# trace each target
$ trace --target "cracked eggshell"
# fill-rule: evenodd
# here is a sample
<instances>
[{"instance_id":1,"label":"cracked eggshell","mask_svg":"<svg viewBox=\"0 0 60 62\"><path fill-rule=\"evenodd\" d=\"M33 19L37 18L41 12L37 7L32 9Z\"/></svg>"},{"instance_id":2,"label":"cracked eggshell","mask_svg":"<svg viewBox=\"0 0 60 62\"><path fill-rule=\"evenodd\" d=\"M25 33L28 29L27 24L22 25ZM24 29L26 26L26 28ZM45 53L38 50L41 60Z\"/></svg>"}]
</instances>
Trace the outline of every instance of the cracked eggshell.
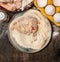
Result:
<instances>
[{"instance_id":1,"label":"cracked eggshell","mask_svg":"<svg viewBox=\"0 0 60 62\"><path fill-rule=\"evenodd\" d=\"M0 23L3 22L8 22L9 20L9 16L4 10L0 10Z\"/></svg>"},{"instance_id":2,"label":"cracked eggshell","mask_svg":"<svg viewBox=\"0 0 60 62\"><path fill-rule=\"evenodd\" d=\"M53 17L55 22L60 22L60 13L56 13Z\"/></svg>"},{"instance_id":3,"label":"cracked eggshell","mask_svg":"<svg viewBox=\"0 0 60 62\"><path fill-rule=\"evenodd\" d=\"M37 3L39 7L45 7L47 4L47 0L37 0Z\"/></svg>"},{"instance_id":4,"label":"cracked eggshell","mask_svg":"<svg viewBox=\"0 0 60 62\"><path fill-rule=\"evenodd\" d=\"M53 4L56 6L60 6L60 0L53 0Z\"/></svg>"},{"instance_id":5,"label":"cracked eggshell","mask_svg":"<svg viewBox=\"0 0 60 62\"><path fill-rule=\"evenodd\" d=\"M29 8L33 5L33 0L23 0L22 2L22 6L21 9L20 7L21 11L25 10Z\"/></svg>"},{"instance_id":6,"label":"cracked eggshell","mask_svg":"<svg viewBox=\"0 0 60 62\"><path fill-rule=\"evenodd\" d=\"M45 11L47 15L53 15L55 12L55 7L53 5L49 5L45 7Z\"/></svg>"},{"instance_id":7,"label":"cracked eggshell","mask_svg":"<svg viewBox=\"0 0 60 62\"><path fill-rule=\"evenodd\" d=\"M0 20L3 20L5 18L5 14L2 12L0 12Z\"/></svg>"}]
</instances>

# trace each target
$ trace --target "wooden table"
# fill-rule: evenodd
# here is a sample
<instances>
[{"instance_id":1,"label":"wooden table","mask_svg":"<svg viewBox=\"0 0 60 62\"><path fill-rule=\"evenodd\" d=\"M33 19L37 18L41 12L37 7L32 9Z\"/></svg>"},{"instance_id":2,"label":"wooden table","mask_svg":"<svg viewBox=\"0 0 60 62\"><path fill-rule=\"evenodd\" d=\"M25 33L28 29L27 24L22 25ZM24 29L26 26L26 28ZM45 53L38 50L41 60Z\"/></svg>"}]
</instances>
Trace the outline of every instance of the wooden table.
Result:
<instances>
[{"instance_id":1,"label":"wooden table","mask_svg":"<svg viewBox=\"0 0 60 62\"><path fill-rule=\"evenodd\" d=\"M46 47L47 48L45 48L41 51L37 53L31 54L27 54L19 51L13 47L9 41L7 33L8 33L7 29L9 22L8 23L7 22L1 23L0 24L0 62L60 62L60 28L55 26L55 25L52 24L53 28L52 26L53 30L54 33L55 31L59 33L57 35L53 34L55 35L52 34L52 38L50 42Z\"/></svg>"}]
</instances>

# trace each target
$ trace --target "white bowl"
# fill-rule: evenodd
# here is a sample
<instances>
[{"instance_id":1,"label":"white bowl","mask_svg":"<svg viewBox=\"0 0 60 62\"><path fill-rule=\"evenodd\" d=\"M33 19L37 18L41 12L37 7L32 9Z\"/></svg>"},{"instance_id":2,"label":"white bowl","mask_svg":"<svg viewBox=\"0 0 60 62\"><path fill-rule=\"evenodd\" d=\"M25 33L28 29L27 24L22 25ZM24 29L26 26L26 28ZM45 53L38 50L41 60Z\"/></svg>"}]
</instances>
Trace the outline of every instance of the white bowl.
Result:
<instances>
[{"instance_id":1,"label":"white bowl","mask_svg":"<svg viewBox=\"0 0 60 62\"><path fill-rule=\"evenodd\" d=\"M51 38L52 29L51 28L50 22L42 15L40 16L42 16L46 19L48 24L49 24L50 31L49 35L50 34L47 40L46 39L43 45L40 49L36 49L26 48L23 47L18 44L17 43L14 39L13 40L9 30L9 26L8 29L8 36L12 45L19 50L23 52L30 53L34 53L40 51L46 47L49 42ZM14 16L11 20L11 24L13 20L18 17L22 16L25 12L20 13L15 15ZM9 25L10 27L10 24Z\"/></svg>"}]
</instances>

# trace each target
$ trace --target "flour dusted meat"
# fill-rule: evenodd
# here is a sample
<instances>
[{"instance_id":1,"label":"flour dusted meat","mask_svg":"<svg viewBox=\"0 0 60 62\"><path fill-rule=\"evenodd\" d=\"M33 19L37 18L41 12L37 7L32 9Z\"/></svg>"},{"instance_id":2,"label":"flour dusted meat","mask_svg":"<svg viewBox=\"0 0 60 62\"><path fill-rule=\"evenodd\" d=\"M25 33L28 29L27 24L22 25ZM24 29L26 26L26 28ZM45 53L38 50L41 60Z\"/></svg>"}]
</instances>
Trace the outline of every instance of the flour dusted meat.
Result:
<instances>
[{"instance_id":1,"label":"flour dusted meat","mask_svg":"<svg viewBox=\"0 0 60 62\"><path fill-rule=\"evenodd\" d=\"M27 9L28 8L32 6L28 6L30 5L28 4L33 5L30 3L34 1L32 0L0 0L0 6L10 11L22 10L23 11L26 7L27 5Z\"/></svg>"}]
</instances>

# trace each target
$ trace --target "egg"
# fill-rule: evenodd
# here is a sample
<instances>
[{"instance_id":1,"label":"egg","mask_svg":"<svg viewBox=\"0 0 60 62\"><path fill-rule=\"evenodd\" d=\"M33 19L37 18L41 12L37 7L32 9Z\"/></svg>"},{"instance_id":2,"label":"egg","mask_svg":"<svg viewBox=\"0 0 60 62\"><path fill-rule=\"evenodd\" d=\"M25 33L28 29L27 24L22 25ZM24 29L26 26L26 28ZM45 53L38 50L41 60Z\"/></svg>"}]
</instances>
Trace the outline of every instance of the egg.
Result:
<instances>
[{"instance_id":1,"label":"egg","mask_svg":"<svg viewBox=\"0 0 60 62\"><path fill-rule=\"evenodd\" d=\"M55 22L60 22L60 13L56 13L53 17Z\"/></svg>"},{"instance_id":2,"label":"egg","mask_svg":"<svg viewBox=\"0 0 60 62\"><path fill-rule=\"evenodd\" d=\"M37 0L37 3L39 7L45 7L47 4L47 0Z\"/></svg>"},{"instance_id":3,"label":"egg","mask_svg":"<svg viewBox=\"0 0 60 62\"><path fill-rule=\"evenodd\" d=\"M53 4L56 6L60 6L60 0L53 0Z\"/></svg>"},{"instance_id":4,"label":"egg","mask_svg":"<svg viewBox=\"0 0 60 62\"><path fill-rule=\"evenodd\" d=\"M55 12L55 7L53 5L49 5L45 7L45 13L48 15L53 15Z\"/></svg>"}]
</instances>

